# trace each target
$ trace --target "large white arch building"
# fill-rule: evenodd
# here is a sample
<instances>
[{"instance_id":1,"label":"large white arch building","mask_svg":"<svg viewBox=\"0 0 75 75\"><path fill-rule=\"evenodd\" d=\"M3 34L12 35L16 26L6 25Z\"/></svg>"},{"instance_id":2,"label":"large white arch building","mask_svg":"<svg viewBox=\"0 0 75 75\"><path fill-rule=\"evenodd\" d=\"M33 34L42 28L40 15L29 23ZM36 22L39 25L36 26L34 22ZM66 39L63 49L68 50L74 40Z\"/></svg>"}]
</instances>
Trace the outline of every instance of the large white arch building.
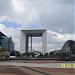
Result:
<instances>
[{"instance_id":1,"label":"large white arch building","mask_svg":"<svg viewBox=\"0 0 75 75\"><path fill-rule=\"evenodd\" d=\"M20 47L21 53L28 53L28 40L30 36L31 38L31 43L32 41L32 37L42 37L42 53L46 53L47 51L47 34L46 29L40 29L36 30L21 30L20 35ZM32 46L32 42L31 45ZM30 48L32 49L32 47Z\"/></svg>"}]
</instances>

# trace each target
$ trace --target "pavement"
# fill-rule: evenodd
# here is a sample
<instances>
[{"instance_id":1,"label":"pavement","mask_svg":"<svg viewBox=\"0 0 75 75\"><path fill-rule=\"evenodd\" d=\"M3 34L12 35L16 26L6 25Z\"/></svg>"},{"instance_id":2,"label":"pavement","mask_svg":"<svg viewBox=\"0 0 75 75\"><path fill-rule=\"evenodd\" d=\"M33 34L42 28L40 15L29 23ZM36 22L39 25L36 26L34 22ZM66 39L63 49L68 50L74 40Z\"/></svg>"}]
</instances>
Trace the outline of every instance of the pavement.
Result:
<instances>
[{"instance_id":1,"label":"pavement","mask_svg":"<svg viewBox=\"0 0 75 75\"><path fill-rule=\"evenodd\" d=\"M16 63L18 62L0 62L0 65L9 66L20 66L33 67L42 67L49 68L75 68L75 63L19 63L20 62ZM67 65L64 67L65 64Z\"/></svg>"},{"instance_id":2,"label":"pavement","mask_svg":"<svg viewBox=\"0 0 75 75\"><path fill-rule=\"evenodd\" d=\"M39 67L37 68L38 67L33 68L35 67L27 67L21 66L23 67L17 66L0 66L0 75L75 75L75 69L65 69L51 68L45 68Z\"/></svg>"},{"instance_id":3,"label":"pavement","mask_svg":"<svg viewBox=\"0 0 75 75\"><path fill-rule=\"evenodd\" d=\"M0 65L0 75L75 75L75 67L73 69L73 65L74 67L75 65L75 63L71 62L59 63L31 63L17 62L12 62L8 61L10 62L6 61L8 62L4 61L2 62L1 60ZM64 66L65 63L67 66L67 63L69 67L65 66L68 68L65 68ZM72 68L71 66L72 64ZM63 68L61 67L63 66ZM62 66L61 65L62 63Z\"/></svg>"}]
</instances>

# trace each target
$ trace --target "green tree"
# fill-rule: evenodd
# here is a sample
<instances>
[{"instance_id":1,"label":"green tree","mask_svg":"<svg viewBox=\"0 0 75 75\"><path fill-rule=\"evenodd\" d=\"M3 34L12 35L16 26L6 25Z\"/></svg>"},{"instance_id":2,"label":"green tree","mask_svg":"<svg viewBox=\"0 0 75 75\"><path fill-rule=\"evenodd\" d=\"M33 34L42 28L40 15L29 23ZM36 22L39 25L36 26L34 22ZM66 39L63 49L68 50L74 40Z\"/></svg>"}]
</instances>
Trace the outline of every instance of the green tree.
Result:
<instances>
[{"instance_id":1,"label":"green tree","mask_svg":"<svg viewBox=\"0 0 75 75\"><path fill-rule=\"evenodd\" d=\"M17 55L15 56L20 58L21 57L21 53L18 51L17 50L15 54Z\"/></svg>"},{"instance_id":2,"label":"green tree","mask_svg":"<svg viewBox=\"0 0 75 75\"><path fill-rule=\"evenodd\" d=\"M35 57L36 54L35 53L31 53L31 57Z\"/></svg>"},{"instance_id":3,"label":"green tree","mask_svg":"<svg viewBox=\"0 0 75 75\"><path fill-rule=\"evenodd\" d=\"M36 57L43 58L43 53L39 53L41 54Z\"/></svg>"},{"instance_id":4,"label":"green tree","mask_svg":"<svg viewBox=\"0 0 75 75\"><path fill-rule=\"evenodd\" d=\"M48 53L45 53L44 56L44 58L48 58Z\"/></svg>"},{"instance_id":5,"label":"green tree","mask_svg":"<svg viewBox=\"0 0 75 75\"><path fill-rule=\"evenodd\" d=\"M55 57L54 52L55 51L51 51L49 54L49 57Z\"/></svg>"},{"instance_id":6,"label":"green tree","mask_svg":"<svg viewBox=\"0 0 75 75\"><path fill-rule=\"evenodd\" d=\"M57 53L56 52L55 57L60 58L62 57L62 53Z\"/></svg>"}]
</instances>

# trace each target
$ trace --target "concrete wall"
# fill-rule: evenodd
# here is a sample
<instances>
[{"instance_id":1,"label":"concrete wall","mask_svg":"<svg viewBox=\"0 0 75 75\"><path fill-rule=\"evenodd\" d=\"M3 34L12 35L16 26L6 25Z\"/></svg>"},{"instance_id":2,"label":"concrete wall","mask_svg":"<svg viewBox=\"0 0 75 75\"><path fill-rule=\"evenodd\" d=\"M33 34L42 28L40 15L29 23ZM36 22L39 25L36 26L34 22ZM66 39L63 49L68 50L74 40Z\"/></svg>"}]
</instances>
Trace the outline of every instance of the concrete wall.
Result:
<instances>
[{"instance_id":1,"label":"concrete wall","mask_svg":"<svg viewBox=\"0 0 75 75\"><path fill-rule=\"evenodd\" d=\"M25 53L25 47L26 45L25 40L26 42L26 37L25 33L21 31L20 34L20 49L21 53Z\"/></svg>"},{"instance_id":2,"label":"concrete wall","mask_svg":"<svg viewBox=\"0 0 75 75\"><path fill-rule=\"evenodd\" d=\"M28 51L28 36L26 34L32 35L33 38L35 36L36 37L40 36L41 33L42 35L41 34L42 40L42 53L46 53L47 51L47 34L46 30L21 30L20 35L20 49L21 53L27 53ZM34 32L35 34L36 35L33 34Z\"/></svg>"},{"instance_id":3,"label":"concrete wall","mask_svg":"<svg viewBox=\"0 0 75 75\"><path fill-rule=\"evenodd\" d=\"M47 51L47 32L46 31L42 33L42 53L46 53Z\"/></svg>"}]
</instances>

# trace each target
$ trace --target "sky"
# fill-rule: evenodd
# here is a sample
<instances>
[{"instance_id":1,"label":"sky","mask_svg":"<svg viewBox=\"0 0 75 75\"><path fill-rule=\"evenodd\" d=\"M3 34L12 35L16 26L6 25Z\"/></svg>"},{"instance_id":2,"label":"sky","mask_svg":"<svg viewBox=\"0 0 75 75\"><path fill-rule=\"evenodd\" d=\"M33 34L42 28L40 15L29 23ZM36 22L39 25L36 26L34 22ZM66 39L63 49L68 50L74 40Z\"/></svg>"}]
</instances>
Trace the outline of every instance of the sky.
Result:
<instances>
[{"instance_id":1,"label":"sky","mask_svg":"<svg viewBox=\"0 0 75 75\"><path fill-rule=\"evenodd\" d=\"M65 42L68 40L75 40L74 35L75 37L74 27L75 29L74 20L74 3L75 1L73 0L0 0L0 31L1 31L6 35L9 37L13 37L12 38L15 44L15 50L20 51L20 30L23 29L47 29L47 51L49 52L53 50L58 50L58 49L60 50ZM41 38L33 38L34 42L33 40L33 49L35 50L39 50L40 52L42 47L41 44Z\"/></svg>"}]
</instances>

